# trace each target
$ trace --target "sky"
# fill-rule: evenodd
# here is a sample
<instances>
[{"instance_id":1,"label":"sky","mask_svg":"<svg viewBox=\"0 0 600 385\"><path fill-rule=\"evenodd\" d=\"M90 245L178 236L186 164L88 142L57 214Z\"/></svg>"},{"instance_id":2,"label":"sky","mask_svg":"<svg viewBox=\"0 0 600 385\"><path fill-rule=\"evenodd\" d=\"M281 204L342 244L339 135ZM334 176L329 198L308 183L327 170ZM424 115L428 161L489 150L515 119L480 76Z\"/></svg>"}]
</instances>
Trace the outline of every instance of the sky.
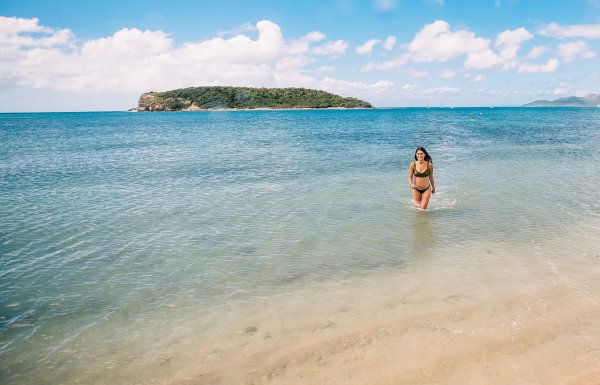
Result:
<instances>
[{"instance_id":1,"label":"sky","mask_svg":"<svg viewBox=\"0 0 600 385\"><path fill-rule=\"evenodd\" d=\"M539 99L549 99L600 92L600 0L383 0L227 1L144 0L94 1L0 0L0 112L75 111L118 111L135 107L141 93L197 86L300 87L318 89L365 100L377 107L464 106L517 106Z\"/></svg>"}]
</instances>

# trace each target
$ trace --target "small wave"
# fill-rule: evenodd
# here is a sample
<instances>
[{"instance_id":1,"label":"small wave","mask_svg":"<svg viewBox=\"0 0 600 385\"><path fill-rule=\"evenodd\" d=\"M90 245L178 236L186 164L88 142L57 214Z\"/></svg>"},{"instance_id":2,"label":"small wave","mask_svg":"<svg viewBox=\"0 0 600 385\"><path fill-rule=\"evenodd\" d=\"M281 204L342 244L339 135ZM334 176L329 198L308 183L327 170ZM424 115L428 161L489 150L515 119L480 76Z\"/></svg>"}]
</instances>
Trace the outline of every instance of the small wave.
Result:
<instances>
[{"instance_id":1,"label":"small wave","mask_svg":"<svg viewBox=\"0 0 600 385\"><path fill-rule=\"evenodd\" d=\"M456 207L460 206L460 201L456 199L446 198L438 200L432 200L429 205L429 209L433 211L438 210L452 209Z\"/></svg>"},{"instance_id":2,"label":"small wave","mask_svg":"<svg viewBox=\"0 0 600 385\"><path fill-rule=\"evenodd\" d=\"M432 199L429 203L428 208L424 210L414 204L412 198L406 199L400 199L401 202L404 203L407 208L416 210L421 211L435 211L452 209L457 207L461 205L460 201L456 199L447 198L439 199Z\"/></svg>"}]
</instances>

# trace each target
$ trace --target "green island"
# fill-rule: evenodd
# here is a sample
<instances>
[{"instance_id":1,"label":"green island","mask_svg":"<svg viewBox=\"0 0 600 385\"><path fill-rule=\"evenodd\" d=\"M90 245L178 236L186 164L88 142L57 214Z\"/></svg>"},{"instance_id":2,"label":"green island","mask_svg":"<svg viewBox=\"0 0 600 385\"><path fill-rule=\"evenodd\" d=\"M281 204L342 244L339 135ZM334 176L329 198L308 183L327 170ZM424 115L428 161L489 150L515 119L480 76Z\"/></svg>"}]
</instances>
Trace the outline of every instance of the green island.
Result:
<instances>
[{"instance_id":1,"label":"green island","mask_svg":"<svg viewBox=\"0 0 600 385\"><path fill-rule=\"evenodd\" d=\"M138 108L132 109L140 112L151 111L198 111L227 109L313 109L336 108L374 108L371 104L360 99L339 96L325 91L301 88L262 88L240 87L208 86L206 87L194 87L179 89L163 92L151 92L142 94L139 100Z\"/></svg>"}]
</instances>

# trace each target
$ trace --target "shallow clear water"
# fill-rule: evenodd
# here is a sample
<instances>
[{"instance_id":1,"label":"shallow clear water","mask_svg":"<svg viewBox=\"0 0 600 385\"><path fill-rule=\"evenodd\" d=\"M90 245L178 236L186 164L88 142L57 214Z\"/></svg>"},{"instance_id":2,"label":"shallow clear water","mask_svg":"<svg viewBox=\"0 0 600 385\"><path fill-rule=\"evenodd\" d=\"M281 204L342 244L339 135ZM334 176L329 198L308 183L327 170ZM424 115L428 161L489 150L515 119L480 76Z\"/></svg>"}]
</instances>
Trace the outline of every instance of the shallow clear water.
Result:
<instances>
[{"instance_id":1,"label":"shallow clear water","mask_svg":"<svg viewBox=\"0 0 600 385\"><path fill-rule=\"evenodd\" d=\"M80 363L98 356L109 362L121 343L142 345L142 349L165 349L173 330L196 322L209 330L239 307L294 292L313 283L334 288L348 278L366 277L381 271L401 271L411 264L452 263L451 255L473 256L472 245L506 243L534 252L542 241L579 234L582 228L598 229L600 214L600 109L457 108L453 109L410 109L299 111L246 111L199 113L70 113L0 114L0 376L5 384L34 382L51 374L62 382L110 382L116 378L84 372ZM433 157L437 190L426 213L413 209L407 184L408 168L417 146L424 146Z\"/></svg>"}]
</instances>

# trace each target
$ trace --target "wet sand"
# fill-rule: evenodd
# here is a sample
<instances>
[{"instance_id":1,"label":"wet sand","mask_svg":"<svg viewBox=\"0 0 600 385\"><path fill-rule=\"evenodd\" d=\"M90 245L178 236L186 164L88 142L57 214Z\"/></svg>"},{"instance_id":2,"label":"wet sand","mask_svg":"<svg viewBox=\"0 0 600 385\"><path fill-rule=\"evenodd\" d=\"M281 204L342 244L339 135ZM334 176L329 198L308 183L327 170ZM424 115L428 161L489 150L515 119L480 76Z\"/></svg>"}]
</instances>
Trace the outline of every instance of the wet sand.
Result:
<instances>
[{"instance_id":1,"label":"wet sand","mask_svg":"<svg viewBox=\"0 0 600 385\"><path fill-rule=\"evenodd\" d=\"M509 242L460 244L451 249L418 251L414 261L357 276L305 281L289 286L287 291L241 301L227 300L209 312L177 302L157 312L157 325L171 324L172 328L150 327L144 330L127 328L117 319L104 330L81 336L80 342L62 348L49 359L39 362L53 373L51 379L63 383L110 384L228 385L233 384L253 385L340 384L382 385L389 384L598 385L600 380L600 252L595 232L583 231L579 234L518 246ZM72 370L75 351L79 351L76 370Z\"/></svg>"},{"instance_id":2,"label":"wet sand","mask_svg":"<svg viewBox=\"0 0 600 385\"><path fill-rule=\"evenodd\" d=\"M191 331L188 349L174 348L173 361L164 362L164 357L145 357L160 363L173 374L162 383L173 384L528 384L600 385L600 283L599 274L600 257L590 244L575 251L581 254L576 264L563 258L534 257L524 258L503 244L473 250L482 257L473 259L447 253L446 258L406 267L400 270L346 280L336 287L314 284L274 300L260 302L225 320L209 341Z\"/></svg>"}]
</instances>

